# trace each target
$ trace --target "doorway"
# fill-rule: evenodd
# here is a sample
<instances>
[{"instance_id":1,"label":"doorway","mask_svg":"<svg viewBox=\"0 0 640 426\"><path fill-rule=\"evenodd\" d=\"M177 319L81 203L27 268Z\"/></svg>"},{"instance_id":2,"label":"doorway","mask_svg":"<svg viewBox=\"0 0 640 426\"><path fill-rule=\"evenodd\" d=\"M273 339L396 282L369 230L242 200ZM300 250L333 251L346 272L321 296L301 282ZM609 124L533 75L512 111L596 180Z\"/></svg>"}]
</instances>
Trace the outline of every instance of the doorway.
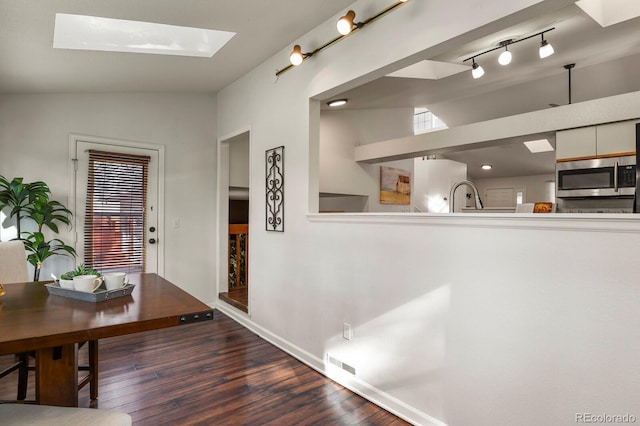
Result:
<instances>
[{"instance_id":1,"label":"doorway","mask_svg":"<svg viewBox=\"0 0 640 426\"><path fill-rule=\"evenodd\" d=\"M250 207L249 196L250 168L250 131L243 131L238 134L219 141L219 236L219 291L218 296L220 300L244 312L249 314L249 249L250 245L249 232L249 211Z\"/></svg>"},{"instance_id":2,"label":"doorway","mask_svg":"<svg viewBox=\"0 0 640 426\"><path fill-rule=\"evenodd\" d=\"M164 150L162 146L102 138L72 135L70 139L70 157L74 166L72 185L72 210L78 237L75 246L78 256L78 262L102 272L122 271L129 273L149 272L162 274L163 270L163 236L162 193Z\"/></svg>"}]
</instances>

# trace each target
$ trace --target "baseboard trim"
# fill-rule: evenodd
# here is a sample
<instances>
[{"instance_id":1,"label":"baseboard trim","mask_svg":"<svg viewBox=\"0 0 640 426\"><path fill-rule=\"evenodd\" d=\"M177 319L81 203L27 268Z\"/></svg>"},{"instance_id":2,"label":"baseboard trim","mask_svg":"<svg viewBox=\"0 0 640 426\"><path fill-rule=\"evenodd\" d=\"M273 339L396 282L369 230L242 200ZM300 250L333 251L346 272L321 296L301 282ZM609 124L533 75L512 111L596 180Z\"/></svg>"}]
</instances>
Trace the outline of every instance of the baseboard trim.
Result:
<instances>
[{"instance_id":1,"label":"baseboard trim","mask_svg":"<svg viewBox=\"0 0 640 426\"><path fill-rule=\"evenodd\" d=\"M274 334L252 321L247 315L233 308L222 301L217 301L216 308L220 311L265 340L327 377L355 393L406 421L415 425L436 426L447 426L445 423L404 403L396 398L353 376L338 372L334 373L326 369L323 360Z\"/></svg>"}]
</instances>

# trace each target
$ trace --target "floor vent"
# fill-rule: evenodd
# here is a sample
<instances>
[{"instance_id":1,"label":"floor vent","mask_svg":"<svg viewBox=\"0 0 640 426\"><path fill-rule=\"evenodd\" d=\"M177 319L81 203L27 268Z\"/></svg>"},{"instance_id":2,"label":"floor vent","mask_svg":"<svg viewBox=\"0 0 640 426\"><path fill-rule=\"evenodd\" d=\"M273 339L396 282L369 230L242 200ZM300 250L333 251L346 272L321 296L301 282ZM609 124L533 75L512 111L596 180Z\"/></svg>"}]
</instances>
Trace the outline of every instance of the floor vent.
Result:
<instances>
[{"instance_id":1,"label":"floor vent","mask_svg":"<svg viewBox=\"0 0 640 426\"><path fill-rule=\"evenodd\" d=\"M327 355L327 360L329 363L334 365L344 370L353 375L356 375L356 371L355 367L349 365L332 356L328 354Z\"/></svg>"}]
</instances>

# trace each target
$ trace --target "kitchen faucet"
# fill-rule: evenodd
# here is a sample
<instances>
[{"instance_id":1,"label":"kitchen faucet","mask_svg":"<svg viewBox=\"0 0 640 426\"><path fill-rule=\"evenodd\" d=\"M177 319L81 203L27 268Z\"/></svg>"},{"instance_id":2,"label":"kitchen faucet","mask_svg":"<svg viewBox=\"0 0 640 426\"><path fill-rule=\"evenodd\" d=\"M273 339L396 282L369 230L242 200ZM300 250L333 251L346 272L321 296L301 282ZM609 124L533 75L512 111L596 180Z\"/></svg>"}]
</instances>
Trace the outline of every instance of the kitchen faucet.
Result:
<instances>
[{"instance_id":1,"label":"kitchen faucet","mask_svg":"<svg viewBox=\"0 0 640 426\"><path fill-rule=\"evenodd\" d=\"M479 196L479 193L477 188L473 182L467 180L463 180L458 182L453 185L450 191L449 200L449 213L454 213L454 198L455 192L458 187L462 185L468 185L472 190L474 194L475 206L476 209L482 209L483 207L482 202Z\"/></svg>"}]
</instances>

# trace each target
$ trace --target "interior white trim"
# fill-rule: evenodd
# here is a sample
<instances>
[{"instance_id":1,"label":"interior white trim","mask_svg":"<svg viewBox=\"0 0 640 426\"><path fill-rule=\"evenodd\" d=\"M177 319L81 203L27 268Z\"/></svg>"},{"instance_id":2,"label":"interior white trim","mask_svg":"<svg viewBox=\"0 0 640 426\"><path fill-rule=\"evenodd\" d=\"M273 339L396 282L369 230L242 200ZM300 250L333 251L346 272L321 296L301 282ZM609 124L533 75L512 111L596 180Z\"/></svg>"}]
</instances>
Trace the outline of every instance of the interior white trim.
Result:
<instances>
[{"instance_id":1,"label":"interior white trim","mask_svg":"<svg viewBox=\"0 0 640 426\"><path fill-rule=\"evenodd\" d=\"M349 374L333 374L325 368L325 362L312 354L258 325L247 316L240 315L237 311L225 303L217 303L217 309L257 335L330 379L397 416L413 424L429 426L447 426L445 423L427 414L413 408L383 391Z\"/></svg>"},{"instance_id":2,"label":"interior white trim","mask_svg":"<svg viewBox=\"0 0 640 426\"><path fill-rule=\"evenodd\" d=\"M74 160L76 153L76 146L78 142L88 142L107 145L155 150L158 151L158 200L157 213L158 217L157 230L157 238L161 243L157 245L158 254L157 265L157 272L159 276L164 276L164 243L165 239L164 230L164 209L165 204L164 200L165 172L165 146L163 145L144 142L88 135L69 133L69 194L68 205L73 214L74 218L76 217L75 183L76 185ZM78 237L74 227L74 246Z\"/></svg>"},{"instance_id":3,"label":"interior white trim","mask_svg":"<svg viewBox=\"0 0 640 426\"><path fill-rule=\"evenodd\" d=\"M640 217L635 214L588 214L552 213L548 214L504 213L454 213L450 214L398 213L324 213L320 214L306 214L309 222L326 223L348 223L381 224L416 225L447 227L455 227L528 229L541 230L603 232L640 233Z\"/></svg>"}]
</instances>

